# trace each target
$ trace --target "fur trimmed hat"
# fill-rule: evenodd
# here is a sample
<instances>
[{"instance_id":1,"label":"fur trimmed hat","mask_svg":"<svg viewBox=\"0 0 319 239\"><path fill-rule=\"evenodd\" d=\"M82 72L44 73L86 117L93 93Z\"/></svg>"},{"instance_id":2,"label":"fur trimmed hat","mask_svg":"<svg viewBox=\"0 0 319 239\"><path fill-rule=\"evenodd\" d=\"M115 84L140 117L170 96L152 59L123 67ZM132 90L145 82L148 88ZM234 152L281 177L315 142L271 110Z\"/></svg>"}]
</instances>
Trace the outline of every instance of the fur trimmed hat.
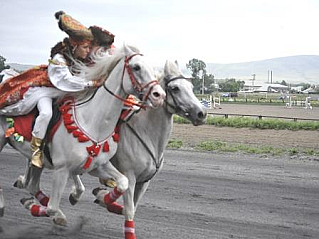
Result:
<instances>
[{"instance_id":1,"label":"fur trimmed hat","mask_svg":"<svg viewBox=\"0 0 319 239\"><path fill-rule=\"evenodd\" d=\"M85 41L91 41L93 40L93 36L90 30L79 22L63 12L64 11L60 11L55 13L55 17L58 21L59 28L63 31L67 33L72 40L77 42L77 43Z\"/></svg>"},{"instance_id":2,"label":"fur trimmed hat","mask_svg":"<svg viewBox=\"0 0 319 239\"><path fill-rule=\"evenodd\" d=\"M94 39L93 41L96 45L109 48L112 44L113 44L115 35L104 29L100 27L96 26L93 26L89 27L89 29L92 32Z\"/></svg>"}]
</instances>

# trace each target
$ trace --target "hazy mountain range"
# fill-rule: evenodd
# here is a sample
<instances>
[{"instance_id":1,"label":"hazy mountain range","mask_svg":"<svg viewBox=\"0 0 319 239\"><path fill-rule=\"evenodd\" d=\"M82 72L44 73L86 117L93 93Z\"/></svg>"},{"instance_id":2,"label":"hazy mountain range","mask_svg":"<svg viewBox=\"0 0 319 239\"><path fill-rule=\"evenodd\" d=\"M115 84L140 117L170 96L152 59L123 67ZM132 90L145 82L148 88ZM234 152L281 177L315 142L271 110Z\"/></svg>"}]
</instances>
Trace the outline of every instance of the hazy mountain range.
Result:
<instances>
[{"instance_id":1,"label":"hazy mountain range","mask_svg":"<svg viewBox=\"0 0 319 239\"><path fill-rule=\"evenodd\" d=\"M214 75L216 79L234 78L237 80L244 80L246 84L250 82L249 80L253 78L252 74L255 74L255 83L271 82L271 74L272 76L272 83L277 82L285 81L288 83L302 83L319 84L319 55L299 55L297 56L283 57L264 60L241 63L224 64L206 63L206 68L207 72ZM19 71L23 71L34 66L30 65L27 65L12 63L7 63L13 68ZM183 72L186 71L186 66L183 70Z\"/></svg>"},{"instance_id":2,"label":"hazy mountain range","mask_svg":"<svg viewBox=\"0 0 319 239\"><path fill-rule=\"evenodd\" d=\"M283 57L251 62L227 64L206 63L206 67L207 71L215 76L215 79L233 78L243 80L248 84L249 79L253 79L253 74L255 74L255 82L267 82L271 83L271 74L272 76L272 83L277 82L285 81L288 83L302 83L319 84L319 55L299 55L297 56Z\"/></svg>"}]
</instances>

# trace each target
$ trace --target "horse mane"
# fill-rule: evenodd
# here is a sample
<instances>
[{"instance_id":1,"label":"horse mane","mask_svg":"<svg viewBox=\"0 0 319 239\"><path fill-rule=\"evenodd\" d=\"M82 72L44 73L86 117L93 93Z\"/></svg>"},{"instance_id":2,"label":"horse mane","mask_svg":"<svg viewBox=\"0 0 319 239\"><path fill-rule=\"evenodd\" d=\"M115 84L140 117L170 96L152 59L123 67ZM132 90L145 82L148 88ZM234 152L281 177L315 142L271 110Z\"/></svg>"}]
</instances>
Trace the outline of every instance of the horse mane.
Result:
<instances>
[{"instance_id":1,"label":"horse mane","mask_svg":"<svg viewBox=\"0 0 319 239\"><path fill-rule=\"evenodd\" d=\"M78 72L78 76L82 78L86 79L86 81L97 80L102 78L107 79L107 78L120 60L124 57L125 57L125 47L123 47L115 49L112 55L106 54L93 54L91 57L93 64L87 65L79 63L76 63L74 67L76 72ZM139 50L135 47L131 46L127 46L130 50L134 52L139 53Z\"/></svg>"}]
</instances>

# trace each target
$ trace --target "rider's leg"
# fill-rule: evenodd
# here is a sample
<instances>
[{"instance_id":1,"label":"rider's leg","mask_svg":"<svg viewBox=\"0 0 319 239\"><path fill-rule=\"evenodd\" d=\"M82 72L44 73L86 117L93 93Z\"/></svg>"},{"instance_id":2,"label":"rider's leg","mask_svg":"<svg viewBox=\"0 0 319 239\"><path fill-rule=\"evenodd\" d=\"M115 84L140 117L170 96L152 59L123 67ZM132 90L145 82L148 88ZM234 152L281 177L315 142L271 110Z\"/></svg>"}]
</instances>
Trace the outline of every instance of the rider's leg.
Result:
<instances>
[{"instance_id":1,"label":"rider's leg","mask_svg":"<svg viewBox=\"0 0 319 239\"><path fill-rule=\"evenodd\" d=\"M41 149L42 141L45 136L47 129L49 123L52 116L52 99L48 97L43 97L38 101L37 106L39 113L38 117L36 119L34 127L32 133L32 139L31 143L32 157L31 161L32 165L33 165L41 169L43 165L42 156L43 153Z\"/></svg>"}]
</instances>

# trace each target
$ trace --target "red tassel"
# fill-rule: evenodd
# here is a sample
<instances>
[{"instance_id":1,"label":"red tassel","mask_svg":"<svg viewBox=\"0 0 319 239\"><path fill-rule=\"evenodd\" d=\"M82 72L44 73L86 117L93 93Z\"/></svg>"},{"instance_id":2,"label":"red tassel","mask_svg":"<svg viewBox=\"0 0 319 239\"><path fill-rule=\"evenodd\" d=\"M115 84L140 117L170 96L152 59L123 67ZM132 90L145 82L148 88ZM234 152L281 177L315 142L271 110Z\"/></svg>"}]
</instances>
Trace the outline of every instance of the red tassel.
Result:
<instances>
[{"instance_id":1,"label":"red tassel","mask_svg":"<svg viewBox=\"0 0 319 239\"><path fill-rule=\"evenodd\" d=\"M82 135L78 137L77 137L79 142L86 142L91 140L87 137L88 136L83 135Z\"/></svg>"},{"instance_id":2,"label":"red tassel","mask_svg":"<svg viewBox=\"0 0 319 239\"><path fill-rule=\"evenodd\" d=\"M120 126L118 124L115 128L114 132L117 133L121 132L120 131Z\"/></svg>"},{"instance_id":3,"label":"red tassel","mask_svg":"<svg viewBox=\"0 0 319 239\"><path fill-rule=\"evenodd\" d=\"M74 122L74 120L70 120L72 119L68 120L64 120L64 124L67 125L72 125Z\"/></svg>"},{"instance_id":4,"label":"red tassel","mask_svg":"<svg viewBox=\"0 0 319 239\"><path fill-rule=\"evenodd\" d=\"M87 147L86 146L87 151L89 154L90 155L93 157L98 156L98 155L100 151L101 146L99 145L92 144L94 145Z\"/></svg>"},{"instance_id":5,"label":"red tassel","mask_svg":"<svg viewBox=\"0 0 319 239\"><path fill-rule=\"evenodd\" d=\"M107 141L104 143L103 150L103 152L109 152L109 145Z\"/></svg>"},{"instance_id":6,"label":"red tassel","mask_svg":"<svg viewBox=\"0 0 319 239\"><path fill-rule=\"evenodd\" d=\"M71 105L64 105L59 108L59 109L61 113L66 113L71 109Z\"/></svg>"},{"instance_id":7,"label":"red tassel","mask_svg":"<svg viewBox=\"0 0 319 239\"><path fill-rule=\"evenodd\" d=\"M78 127L74 125L67 125L66 128L68 132L68 133L72 133L73 131L78 129Z\"/></svg>"},{"instance_id":8,"label":"red tassel","mask_svg":"<svg viewBox=\"0 0 319 239\"><path fill-rule=\"evenodd\" d=\"M64 113L66 114L63 114L63 119L66 120L70 120L72 116L72 115L68 113Z\"/></svg>"},{"instance_id":9,"label":"red tassel","mask_svg":"<svg viewBox=\"0 0 319 239\"><path fill-rule=\"evenodd\" d=\"M76 130L77 131L73 131L72 133L74 137L78 137L84 134L80 131Z\"/></svg>"},{"instance_id":10,"label":"red tassel","mask_svg":"<svg viewBox=\"0 0 319 239\"><path fill-rule=\"evenodd\" d=\"M84 166L82 167L85 169L89 168L90 165L93 159L93 157L92 156L88 156L87 160Z\"/></svg>"},{"instance_id":11,"label":"red tassel","mask_svg":"<svg viewBox=\"0 0 319 239\"><path fill-rule=\"evenodd\" d=\"M114 142L119 142L119 134L118 133L114 133L112 137L113 137Z\"/></svg>"}]
</instances>

